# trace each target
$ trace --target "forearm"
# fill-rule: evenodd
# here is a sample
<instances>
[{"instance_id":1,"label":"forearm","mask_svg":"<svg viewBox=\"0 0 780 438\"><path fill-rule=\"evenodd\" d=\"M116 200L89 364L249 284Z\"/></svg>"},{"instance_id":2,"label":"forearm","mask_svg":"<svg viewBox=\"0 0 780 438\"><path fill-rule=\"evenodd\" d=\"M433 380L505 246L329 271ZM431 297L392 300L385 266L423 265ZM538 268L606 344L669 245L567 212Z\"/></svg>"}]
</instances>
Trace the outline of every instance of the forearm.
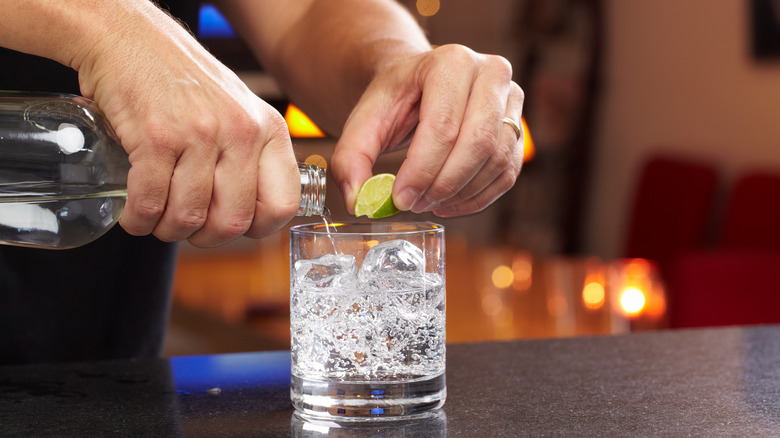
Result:
<instances>
[{"instance_id":1,"label":"forearm","mask_svg":"<svg viewBox=\"0 0 780 438\"><path fill-rule=\"evenodd\" d=\"M26 1L10 0L1 0L0 5L0 18L3 24L0 28L0 46L26 53L48 58L74 68L78 66L83 53L89 45L90 36L95 29L89 23L95 23L93 3L101 3L87 0L61 1L51 0L30 0Z\"/></svg>"},{"instance_id":2,"label":"forearm","mask_svg":"<svg viewBox=\"0 0 780 438\"><path fill-rule=\"evenodd\" d=\"M166 13L147 0L26 0L22 2L15 0L0 0L0 19L4 23L0 28L0 46L26 53L51 59L80 72L82 92L90 94L94 85L87 77L93 64L106 56L120 57L125 43L139 40L157 33L175 39L174 34L179 33L179 41L187 41L187 32ZM128 67L133 62L133 58L126 58ZM196 42L190 38L191 44Z\"/></svg>"},{"instance_id":3,"label":"forearm","mask_svg":"<svg viewBox=\"0 0 780 438\"><path fill-rule=\"evenodd\" d=\"M351 110L374 75L395 60L429 50L430 45L412 16L400 5L392 1L370 0L336 0L299 2L278 2L284 5L264 8L254 0L222 1L222 8L269 70L274 75L291 98L329 132L338 134Z\"/></svg>"}]
</instances>

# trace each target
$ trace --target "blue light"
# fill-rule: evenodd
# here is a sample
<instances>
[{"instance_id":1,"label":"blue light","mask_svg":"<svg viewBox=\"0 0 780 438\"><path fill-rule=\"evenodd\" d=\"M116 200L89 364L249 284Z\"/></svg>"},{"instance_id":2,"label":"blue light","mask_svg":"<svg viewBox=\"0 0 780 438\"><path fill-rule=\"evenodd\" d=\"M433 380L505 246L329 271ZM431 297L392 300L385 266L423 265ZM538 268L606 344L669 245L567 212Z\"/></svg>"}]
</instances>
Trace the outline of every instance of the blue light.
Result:
<instances>
[{"instance_id":1,"label":"blue light","mask_svg":"<svg viewBox=\"0 0 780 438\"><path fill-rule=\"evenodd\" d=\"M219 11L215 6L208 4L201 6L199 13L199 37L206 38L235 38L236 34L227 20Z\"/></svg>"},{"instance_id":2,"label":"blue light","mask_svg":"<svg viewBox=\"0 0 780 438\"><path fill-rule=\"evenodd\" d=\"M177 392L182 394L195 393L203 393L210 389L217 387L223 390L228 389L254 387L268 387L287 386L290 382L290 351L275 351L271 352L237 353L207 356L183 356L170 358L169 362Z\"/></svg>"},{"instance_id":3,"label":"blue light","mask_svg":"<svg viewBox=\"0 0 780 438\"><path fill-rule=\"evenodd\" d=\"M372 408L370 412L373 415L380 415L384 413L384 412L383 408Z\"/></svg>"}]
</instances>

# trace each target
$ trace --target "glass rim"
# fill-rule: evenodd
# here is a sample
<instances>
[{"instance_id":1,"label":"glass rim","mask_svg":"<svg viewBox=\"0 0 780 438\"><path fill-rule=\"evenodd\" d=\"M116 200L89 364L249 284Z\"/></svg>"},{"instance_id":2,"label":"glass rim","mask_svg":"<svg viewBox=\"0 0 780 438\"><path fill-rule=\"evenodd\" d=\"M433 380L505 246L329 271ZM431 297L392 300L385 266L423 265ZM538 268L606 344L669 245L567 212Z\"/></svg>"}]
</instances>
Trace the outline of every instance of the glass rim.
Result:
<instances>
[{"instance_id":1,"label":"glass rim","mask_svg":"<svg viewBox=\"0 0 780 438\"><path fill-rule=\"evenodd\" d=\"M342 237L358 235L367 236L410 235L429 233L443 233L445 228L443 225L432 222L418 221L362 221L358 222L336 222L327 225L323 222L302 224L290 227L290 234L331 236L336 237L342 236ZM379 231L371 231L370 228L377 226L390 226L390 224L398 224L411 227L414 229L389 230ZM370 231L350 231L350 229L342 229L341 227L353 228L360 227L366 227ZM334 232L330 231L330 225L335 225L336 231Z\"/></svg>"}]
</instances>

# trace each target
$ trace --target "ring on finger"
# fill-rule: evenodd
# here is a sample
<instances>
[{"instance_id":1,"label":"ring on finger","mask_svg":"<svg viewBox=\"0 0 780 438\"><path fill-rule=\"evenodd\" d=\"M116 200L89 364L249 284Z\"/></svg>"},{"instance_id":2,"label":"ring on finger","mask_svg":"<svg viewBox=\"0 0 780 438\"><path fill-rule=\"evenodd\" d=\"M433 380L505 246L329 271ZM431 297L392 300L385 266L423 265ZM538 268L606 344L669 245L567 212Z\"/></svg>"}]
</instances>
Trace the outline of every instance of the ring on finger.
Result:
<instances>
[{"instance_id":1,"label":"ring on finger","mask_svg":"<svg viewBox=\"0 0 780 438\"><path fill-rule=\"evenodd\" d=\"M502 121L504 123L512 127L517 137L518 142L522 137L522 129L517 122L512 119L508 117L504 117Z\"/></svg>"}]
</instances>

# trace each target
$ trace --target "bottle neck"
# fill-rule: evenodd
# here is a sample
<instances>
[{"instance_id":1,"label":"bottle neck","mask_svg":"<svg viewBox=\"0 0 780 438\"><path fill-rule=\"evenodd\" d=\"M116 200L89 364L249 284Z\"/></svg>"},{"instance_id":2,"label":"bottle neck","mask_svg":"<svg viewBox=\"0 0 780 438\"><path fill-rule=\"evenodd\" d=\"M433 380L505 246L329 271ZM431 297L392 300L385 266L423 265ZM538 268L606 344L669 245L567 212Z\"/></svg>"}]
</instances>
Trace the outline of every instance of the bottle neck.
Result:
<instances>
[{"instance_id":1,"label":"bottle neck","mask_svg":"<svg viewBox=\"0 0 780 438\"><path fill-rule=\"evenodd\" d=\"M299 163L298 166L301 179L301 192L300 205L297 216L305 216L322 215L325 207L324 205L326 194L326 169L311 165Z\"/></svg>"}]
</instances>

